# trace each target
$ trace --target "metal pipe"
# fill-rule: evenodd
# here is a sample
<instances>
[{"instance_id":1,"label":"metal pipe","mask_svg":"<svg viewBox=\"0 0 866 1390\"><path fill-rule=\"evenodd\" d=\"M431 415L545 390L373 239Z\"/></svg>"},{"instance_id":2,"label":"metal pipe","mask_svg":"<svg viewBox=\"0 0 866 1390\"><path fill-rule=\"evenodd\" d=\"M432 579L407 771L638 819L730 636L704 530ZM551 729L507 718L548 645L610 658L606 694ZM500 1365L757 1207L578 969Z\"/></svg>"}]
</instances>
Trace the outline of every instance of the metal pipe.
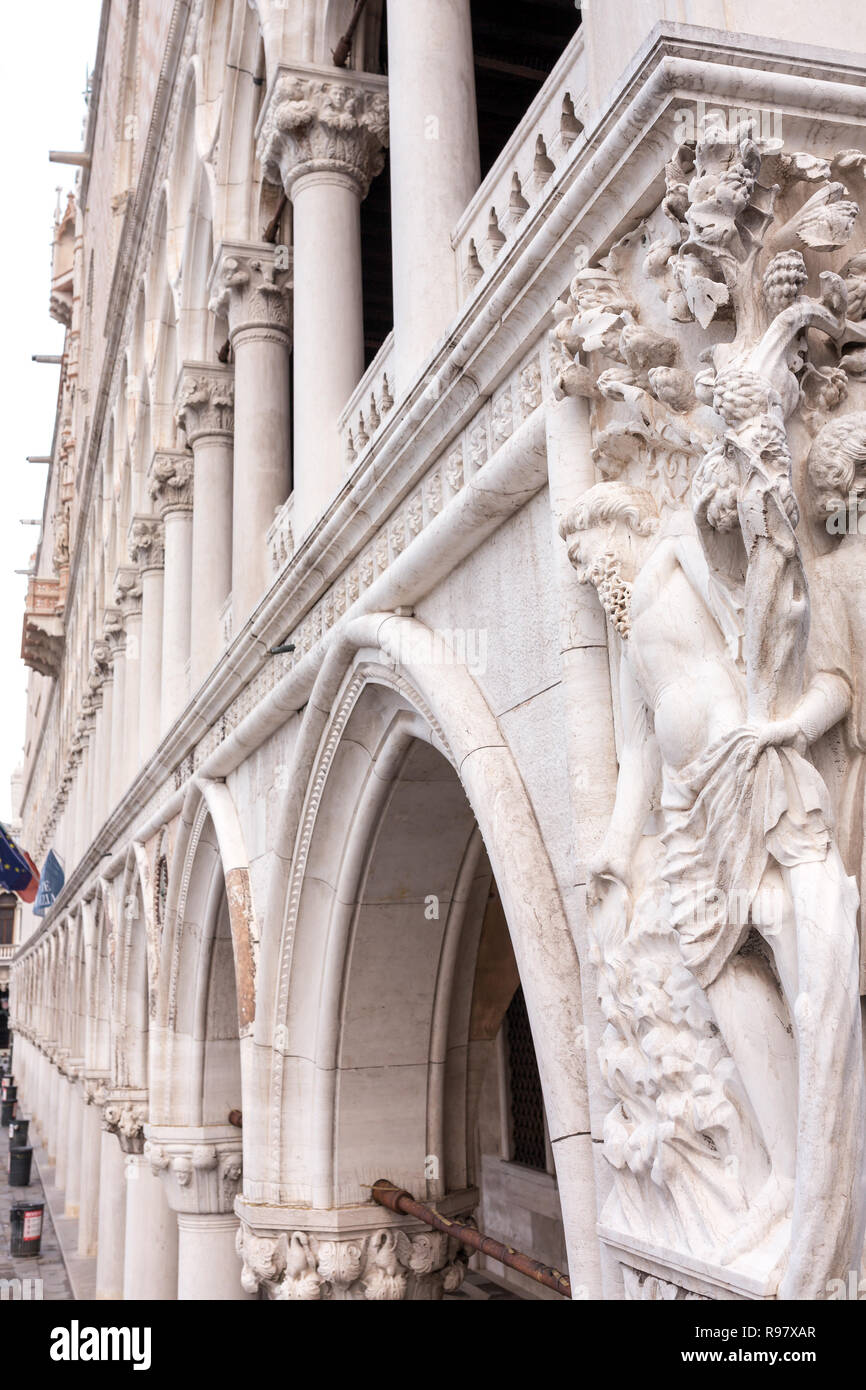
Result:
<instances>
[{"instance_id":1,"label":"metal pipe","mask_svg":"<svg viewBox=\"0 0 866 1390\"><path fill-rule=\"evenodd\" d=\"M533 1258L501 1243L466 1224L446 1217L416 1200L406 1191L398 1188L388 1179L379 1179L372 1186L372 1195L377 1202L395 1213L409 1215L452 1237L461 1243L495 1260L570 1299L571 1289L569 1277Z\"/></svg>"},{"instance_id":2,"label":"metal pipe","mask_svg":"<svg viewBox=\"0 0 866 1390\"><path fill-rule=\"evenodd\" d=\"M341 68L345 67L351 51L354 34L366 4L366 0L357 0L345 34L341 37L332 53L333 62L335 66Z\"/></svg>"}]
</instances>

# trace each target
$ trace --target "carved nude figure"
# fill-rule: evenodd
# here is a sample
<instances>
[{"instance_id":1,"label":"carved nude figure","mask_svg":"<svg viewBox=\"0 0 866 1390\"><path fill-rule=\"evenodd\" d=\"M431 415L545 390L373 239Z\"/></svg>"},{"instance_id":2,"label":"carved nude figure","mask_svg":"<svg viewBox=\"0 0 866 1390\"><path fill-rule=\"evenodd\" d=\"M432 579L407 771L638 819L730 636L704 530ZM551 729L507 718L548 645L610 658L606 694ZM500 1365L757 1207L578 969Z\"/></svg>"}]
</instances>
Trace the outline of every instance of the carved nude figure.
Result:
<instances>
[{"instance_id":1,"label":"carved nude figure","mask_svg":"<svg viewBox=\"0 0 866 1390\"><path fill-rule=\"evenodd\" d=\"M620 637L621 758L615 807L604 844L591 869L588 897L596 911L611 885L632 894L633 872L650 815L656 807L661 824L658 870L685 965L706 994L761 1120L760 1087L736 1053L744 1012L761 1002L725 988L723 974L754 928L767 942L796 1039L796 1162L786 1162L784 1137L765 1134L773 1170L723 1260L755 1247L791 1208L790 1177L794 1178L792 1226L780 1297L826 1298L828 1281L859 1267L864 1228L863 1151L866 1126L857 979L856 886L848 877L832 835L827 787L803 752L839 718L840 683L821 673L786 718L752 720L740 653L742 625L732 593L712 576L696 532L687 525L662 526L650 493L618 483L601 483L583 496L561 527L572 563L585 581L594 583Z\"/></svg>"}]
</instances>

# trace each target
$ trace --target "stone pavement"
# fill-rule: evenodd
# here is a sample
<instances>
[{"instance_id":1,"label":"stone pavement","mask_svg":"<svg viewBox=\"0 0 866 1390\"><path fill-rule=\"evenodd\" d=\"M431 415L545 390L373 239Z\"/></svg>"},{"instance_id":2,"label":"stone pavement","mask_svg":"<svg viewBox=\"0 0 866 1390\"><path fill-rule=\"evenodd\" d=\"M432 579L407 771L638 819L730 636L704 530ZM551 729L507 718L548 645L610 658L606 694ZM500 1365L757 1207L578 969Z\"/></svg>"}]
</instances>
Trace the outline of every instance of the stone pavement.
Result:
<instances>
[{"instance_id":1,"label":"stone pavement","mask_svg":"<svg viewBox=\"0 0 866 1390\"><path fill-rule=\"evenodd\" d=\"M21 1200L45 1201L45 1196L35 1163L31 1170L31 1183L27 1188L10 1187L8 1183L8 1127L3 1126L0 1132L0 1279L42 1280L41 1297L45 1300L71 1300L73 1297L54 1227L46 1204L40 1253L39 1257L13 1257L10 1253L10 1210L12 1203Z\"/></svg>"}]
</instances>

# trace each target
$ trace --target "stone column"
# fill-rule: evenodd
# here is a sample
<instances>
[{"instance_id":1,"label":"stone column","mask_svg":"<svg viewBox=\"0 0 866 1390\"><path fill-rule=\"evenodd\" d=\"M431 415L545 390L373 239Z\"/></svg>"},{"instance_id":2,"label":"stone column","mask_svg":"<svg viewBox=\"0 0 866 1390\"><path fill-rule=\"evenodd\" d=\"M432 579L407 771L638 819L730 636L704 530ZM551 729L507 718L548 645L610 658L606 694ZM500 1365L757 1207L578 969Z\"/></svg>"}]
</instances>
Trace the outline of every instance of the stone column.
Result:
<instances>
[{"instance_id":1,"label":"stone column","mask_svg":"<svg viewBox=\"0 0 866 1390\"><path fill-rule=\"evenodd\" d=\"M458 306L458 271L450 236L479 184L480 172L470 0L387 0L388 32L395 355L395 378L403 390L455 316Z\"/></svg>"},{"instance_id":2,"label":"stone column","mask_svg":"<svg viewBox=\"0 0 866 1390\"><path fill-rule=\"evenodd\" d=\"M178 1228L175 1214L168 1205L159 1179L152 1172L147 1158L142 1154L129 1154L127 1158L127 1195L123 1290L123 1300L172 1301L177 1300L178 1276Z\"/></svg>"},{"instance_id":3,"label":"stone column","mask_svg":"<svg viewBox=\"0 0 866 1390\"><path fill-rule=\"evenodd\" d=\"M84 845L92 840L107 813L108 780L110 761L111 714L113 702L113 674L111 645L102 637L93 644L88 682L92 709L94 716L89 741L87 797L83 818L87 828Z\"/></svg>"},{"instance_id":4,"label":"stone column","mask_svg":"<svg viewBox=\"0 0 866 1390\"><path fill-rule=\"evenodd\" d=\"M114 585L115 601L122 615L125 636L124 653L125 678L121 717L113 723L117 732L113 742L113 796L115 802L120 799L139 771L139 727L141 667L142 603L142 578L137 568L129 566L117 568Z\"/></svg>"},{"instance_id":5,"label":"stone column","mask_svg":"<svg viewBox=\"0 0 866 1390\"><path fill-rule=\"evenodd\" d=\"M197 689L219 658L224 646L220 612L232 589L233 434L234 424L234 385L232 369L210 364L186 363L180 377L176 415L194 455L194 494L192 543L191 656L191 689Z\"/></svg>"},{"instance_id":6,"label":"stone column","mask_svg":"<svg viewBox=\"0 0 866 1390\"><path fill-rule=\"evenodd\" d=\"M123 1298L123 1284L126 1210L126 1158L112 1131L104 1130L101 1135L98 1210L98 1224L96 1280L96 1299L101 1300L118 1300Z\"/></svg>"},{"instance_id":7,"label":"stone column","mask_svg":"<svg viewBox=\"0 0 866 1390\"><path fill-rule=\"evenodd\" d=\"M70 1110L72 1099L72 1089L65 1059L59 1066L58 1075L56 1110L56 1130L54 1147L55 1161L55 1186L65 1192L67 1185L68 1136L70 1118Z\"/></svg>"},{"instance_id":8,"label":"stone column","mask_svg":"<svg viewBox=\"0 0 866 1390\"><path fill-rule=\"evenodd\" d=\"M67 1184L65 1184L65 1199L64 1216L77 1217L81 1200L81 1140L85 1107L82 1091L78 1078L82 1062L68 1062L67 1069L69 1099L68 1104L67 1135L65 1133L65 1150L67 1150Z\"/></svg>"},{"instance_id":9,"label":"stone column","mask_svg":"<svg viewBox=\"0 0 866 1390\"><path fill-rule=\"evenodd\" d=\"M124 1300L168 1301L177 1298L177 1223L144 1154L145 1141L144 1128L147 1107L142 1092L125 1092L111 1096L104 1110L106 1129L117 1137L125 1166L125 1202L122 1265L122 1296ZM113 1276L117 1277L115 1251ZM100 1244L102 1240L102 1224L100 1220Z\"/></svg>"},{"instance_id":10,"label":"stone column","mask_svg":"<svg viewBox=\"0 0 866 1390\"><path fill-rule=\"evenodd\" d=\"M177 1297L179 1301L243 1300L252 1296L241 1284L242 1266L235 1246L239 1222L232 1209L239 1186L242 1168L242 1139L227 1129L217 1139L212 1128L205 1130L153 1131L145 1150L153 1173L162 1180L169 1205L177 1214L178 1236L178 1274Z\"/></svg>"},{"instance_id":11,"label":"stone column","mask_svg":"<svg viewBox=\"0 0 866 1390\"><path fill-rule=\"evenodd\" d=\"M105 610L103 632L111 652L113 683L110 726L105 729L105 738L108 755L106 773L106 801L103 819L110 815L120 796L123 783L123 745L125 716L126 666L126 634L121 609L113 607Z\"/></svg>"},{"instance_id":12,"label":"stone column","mask_svg":"<svg viewBox=\"0 0 866 1390\"><path fill-rule=\"evenodd\" d=\"M158 744L161 726L162 651L163 644L164 532L162 522L155 516L139 514L132 518L129 533L130 558L140 573L142 594L139 707L139 766L147 761Z\"/></svg>"},{"instance_id":13,"label":"stone column","mask_svg":"<svg viewBox=\"0 0 866 1390\"><path fill-rule=\"evenodd\" d=\"M364 371L364 340L360 240L360 205L374 176L382 170L388 137L388 108L383 79L357 73L335 77L333 69L321 69L320 75L281 69L273 85L259 141L259 156L266 179L281 183L293 204L294 341L294 482L293 531L298 539L313 525L341 486L344 471L336 422Z\"/></svg>"},{"instance_id":14,"label":"stone column","mask_svg":"<svg viewBox=\"0 0 866 1390\"><path fill-rule=\"evenodd\" d=\"M80 1168L79 1224L77 1253L82 1259L97 1255L102 1159L102 1110L105 1094L102 1078L84 1075Z\"/></svg>"},{"instance_id":15,"label":"stone column","mask_svg":"<svg viewBox=\"0 0 866 1390\"><path fill-rule=\"evenodd\" d=\"M185 706L188 698L188 664L190 653L190 636L192 565L193 459L188 451L161 451L154 454L148 475L148 489L164 525L165 567L163 602L161 713L161 734L165 733Z\"/></svg>"},{"instance_id":16,"label":"stone column","mask_svg":"<svg viewBox=\"0 0 866 1390\"><path fill-rule=\"evenodd\" d=\"M270 585L271 577L265 537L276 512L289 496L291 472L289 385L290 311L287 270L280 267L275 246L223 241L218 249L211 280L211 310L227 317L235 367L235 466L233 470L232 599L233 629L238 634Z\"/></svg>"}]
</instances>

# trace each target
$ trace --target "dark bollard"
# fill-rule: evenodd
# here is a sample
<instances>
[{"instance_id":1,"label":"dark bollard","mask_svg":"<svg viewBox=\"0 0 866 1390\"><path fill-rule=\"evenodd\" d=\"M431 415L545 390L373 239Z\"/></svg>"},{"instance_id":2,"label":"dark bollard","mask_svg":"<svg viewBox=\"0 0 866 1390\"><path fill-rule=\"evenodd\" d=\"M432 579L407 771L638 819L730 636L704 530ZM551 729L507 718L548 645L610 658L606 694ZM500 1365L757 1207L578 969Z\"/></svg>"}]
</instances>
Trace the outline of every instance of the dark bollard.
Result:
<instances>
[{"instance_id":1,"label":"dark bollard","mask_svg":"<svg viewBox=\"0 0 866 1390\"><path fill-rule=\"evenodd\" d=\"M3 1099L0 1103L0 1127L6 1126L10 1124L15 1120L17 1111L17 1099Z\"/></svg>"},{"instance_id":2,"label":"dark bollard","mask_svg":"<svg viewBox=\"0 0 866 1390\"><path fill-rule=\"evenodd\" d=\"M41 1243L44 1213L44 1202L34 1202L20 1201L12 1204L10 1211L10 1255L19 1257L38 1256L41 1250Z\"/></svg>"}]
</instances>

